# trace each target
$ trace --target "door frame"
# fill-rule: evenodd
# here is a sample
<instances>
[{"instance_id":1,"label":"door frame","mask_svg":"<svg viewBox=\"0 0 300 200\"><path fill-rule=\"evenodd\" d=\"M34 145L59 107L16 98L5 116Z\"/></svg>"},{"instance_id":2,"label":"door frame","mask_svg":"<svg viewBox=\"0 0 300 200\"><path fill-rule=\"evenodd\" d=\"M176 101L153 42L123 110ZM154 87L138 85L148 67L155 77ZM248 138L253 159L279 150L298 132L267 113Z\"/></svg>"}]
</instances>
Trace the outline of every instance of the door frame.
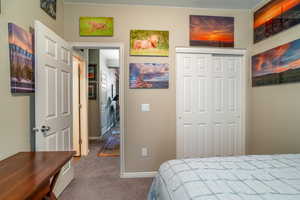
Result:
<instances>
[{"instance_id":1,"label":"door frame","mask_svg":"<svg viewBox=\"0 0 300 200\"><path fill-rule=\"evenodd\" d=\"M73 147L75 147L75 142L77 143L79 150L80 148L80 152L79 154L77 153L76 156L87 156L89 152L88 135L88 118L87 114L88 110L88 94L87 96L88 88L88 83L86 65L86 59L83 53L78 52L73 50L73 58L74 60L74 56L81 64L80 69L81 73L79 75L77 70L74 71L74 67L77 67L73 65L73 83L78 81L79 83L78 87L79 91L74 91L74 84L73 87L73 95L75 94L79 94L80 96L80 103L79 105L75 105L73 104L74 117L75 117L75 113L80 116L80 133L79 135L75 137L75 131L73 131ZM78 110L77 114L75 111L75 109L79 109ZM73 150L77 152L77 148ZM75 73L78 76L74 76ZM81 139L81 143L80 145L80 141ZM78 139L78 141L75 140Z\"/></svg>"},{"instance_id":2,"label":"door frame","mask_svg":"<svg viewBox=\"0 0 300 200\"><path fill-rule=\"evenodd\" d=\"M124 143L125 137L125 86L126 88L125 79L125 63L124 44L122 43L115 43L83 42L70 42L70 43L73 48L94 49L95 49L115 48L120 50L120 82L119 80L120 88L119 86L120 92L120 97L119 95L120 103L120 140L121 138L120 145L120 177L124 177L123 176L125 172L125 147ZM86 67L88 66L87 64Z\"/></svg>"},{"instance_id":3,"label":"door frame","mask_svg":"<svg viewBox=\"0 0 300 200\"><path fill-rule=\"evenodd\" d=\"M246 49L237 49L215 48L204 48L198 47L200 48L188 47L175 47L176 55L176 109L176 157L179 158L183 153L179 147L181 146L180 142L181 134L178 130L180 129L179 124L180 126L179 119L180 115L179 110L179 104L178 100L180 97L179 90L179 86L178 82L180 77L179 70L177 70L178 66L177 57L178 54L212 54L231 55L240 56L242 57L241 76L241 132L243 140L242 141L242 154L245 155L246 153L246 122L247 118L246 114L247 104L246 98L248 87L247 68L246 70L247 64L248 54ZM249 81L251 80L249 76Z\"/></svg>"}]
</instances>

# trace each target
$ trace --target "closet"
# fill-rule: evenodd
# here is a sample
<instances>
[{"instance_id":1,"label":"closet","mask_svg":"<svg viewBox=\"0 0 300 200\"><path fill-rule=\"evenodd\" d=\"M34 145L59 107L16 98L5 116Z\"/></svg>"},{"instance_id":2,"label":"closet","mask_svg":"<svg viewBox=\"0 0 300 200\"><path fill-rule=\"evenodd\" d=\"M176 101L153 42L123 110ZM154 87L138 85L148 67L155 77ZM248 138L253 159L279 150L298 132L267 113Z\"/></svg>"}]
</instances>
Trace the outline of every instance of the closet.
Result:
<instances>
[{"instance_id":1,"label":"closet","mask_svg":"<svg viewBox=\"0 0 300 200\"><path fill-rule=\"evenodd\" d=\"M177 92L176 98L177 116L177 158L186 158L220 156L243 155L245 152L245 93L246 89L245 64L246 51L235 49L195 48L176 48Z\"/></svg>"}]
</instances>

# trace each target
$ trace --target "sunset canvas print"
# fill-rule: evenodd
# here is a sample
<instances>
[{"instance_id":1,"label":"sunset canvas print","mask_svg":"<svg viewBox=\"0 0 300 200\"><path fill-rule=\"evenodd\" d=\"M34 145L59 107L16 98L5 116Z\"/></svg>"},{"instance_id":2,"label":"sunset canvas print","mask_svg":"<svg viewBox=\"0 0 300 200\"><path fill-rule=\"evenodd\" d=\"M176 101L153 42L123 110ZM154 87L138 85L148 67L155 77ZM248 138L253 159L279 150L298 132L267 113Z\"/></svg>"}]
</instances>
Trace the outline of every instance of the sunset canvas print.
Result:
<instances>
[{"instance_id":1,"label":"sunset canvas print","mask_svg":"<svg viewBox=\"0 0 300 200\"><path fill-rule=\"evenodd\" d=\"M260 9L255 12L254 17L254 42L256 43L265 39L269 37L296 25L300 23L300 0L274 0L271 1Z\"/></svg>"},{"instance_id":2,"label":"sunset canvas print","mask_svg":"<svg viewBox=\"0 0 300 200\"><path fill-rule=\"evenodd\" d=\"M252 86L258 86L287 83L298 82L300 81L300 39L292 42L288 43L267 51L259 54L252 57Z\"/></svg>"},{"instance_id":3,"label":"sunset canvas print","mask_svg":"<svg viewBox=\"0 0 300 200\"><path fill-rule=\"evenodd\" d=\"M130 79L129 83L131 89L140 89L144 88L159 89L165 89L169 88L169 65L165 63L166 64L156 63L130 63Z\"/></svg>"},{"instance_id":4,"label":"sunset canvas print","mask_svg":"<svg viewBox=\"0 0 300 200\"><path fill-rule=\"evenodd\" d=\"M11 84L11 93L31 93L35 91L34 78L34 62L33 39L33 35L20 27L12 23L8 23L9 41L9 50L10 62Z\"/></svg>"},{"instance_id":5,"label":"sunset canvas print","mask_svg":"<svg viewBox=\"0 0 300 200\"><path fill-rule=\"evenodd\" d=\"M202 16L190 15L190 46L202 46L223 47L234 47L234 17L206 16Z\"/></svg>"}]
</instances>

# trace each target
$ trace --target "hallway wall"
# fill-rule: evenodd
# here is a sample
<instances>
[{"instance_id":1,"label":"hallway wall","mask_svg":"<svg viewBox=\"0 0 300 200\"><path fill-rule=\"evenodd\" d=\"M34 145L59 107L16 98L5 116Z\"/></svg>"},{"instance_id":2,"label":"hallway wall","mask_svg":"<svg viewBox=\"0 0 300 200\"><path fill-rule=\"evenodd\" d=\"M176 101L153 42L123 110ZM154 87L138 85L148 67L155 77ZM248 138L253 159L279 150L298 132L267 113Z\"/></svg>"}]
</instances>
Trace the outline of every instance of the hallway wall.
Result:
<instances>
[{"instance_id":1,"label":"hallway wall","mask_svg":"<svg viewBox=\"0 0 300 200\"><path fill-rule=\"evenodd\" d=\"M33 25L34 20L39 20L58 34L58 35L63 36L64 28L64 22L63 18L64 12L63 0L57 0L57 18L55 21L45 13L40 7L40 0L1 0L0 29L0 58L1 62L0 73L0 92L1 96L0 101L0 109L1 113L0 118L0 139L1 143L0 148L0 160L12 155L20 151L29 151L34 145L32 129L34 124L34 94L28 95L18 94L20 95L12 95L10 91L10 70L8 36L8 23L11 22L16 24L27 30Z\"/></svg>"},{"instance_id":2,"label":"hallway wall","mask_svg":"<svg viewBox=\"0 0 300 200\"><path fill-rule=\"evenodd\" d=\"M101 127L100 114L99 95L100 97L98 90L97 92L97 99L89 99L89 111L88 115L89 121L88 119L89 127L89 138L99 138L101 133ZM97 78L98 84L100 79L99 73L100 75L100 67L99 54L99 50L97 49L89 49L89 64L96 64L97 66L97 71L98 75Z\"/></svg>"}]
</instances>

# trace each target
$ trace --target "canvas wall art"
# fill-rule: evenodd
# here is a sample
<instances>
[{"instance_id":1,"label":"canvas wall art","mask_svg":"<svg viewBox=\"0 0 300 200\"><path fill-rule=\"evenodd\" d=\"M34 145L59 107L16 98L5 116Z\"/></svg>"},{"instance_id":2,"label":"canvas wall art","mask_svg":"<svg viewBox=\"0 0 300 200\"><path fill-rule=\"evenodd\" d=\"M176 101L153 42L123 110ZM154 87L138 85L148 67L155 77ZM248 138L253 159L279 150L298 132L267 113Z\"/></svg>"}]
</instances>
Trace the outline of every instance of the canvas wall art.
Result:
<instances>
[{"instance_id":1,"label":"canvas wall art","mask_svg":"<svg viewBox=\"0 0 300 200\"><path fill-rule=\"evenodd\" d=\"M169 88L169 66L167 63L163 64L159 63L130 63L130 88L133 89L143 88L160 89L165 89Z\"/></svg>"},{"instance_id":2,"label":"canvas wall art","mask_svg":"<svg viewBox=\"0 0 300 200\"><path fill-rule=\"evenodd\" d=\"M97 65L95 64L89 64L88 71L88 77L90 81L97 81Z\"/></svg>"},{"instance_id":3,"label":"canvas wall art","mask_svg":"<svg viewBox=\"0 0 300 200\"><path fill-rule=\"evenodd\" d=\"M88 95L90 100L96 100L97 98L97 83L95 82L91 82L93 83L89 83L88 91Z\"/></svg>"},{"instance_id":4,"label":"canvas wall art","mask_svg":"<svg viewBox=\"0 0 300 200\"><path fill-rule=\"evenodd\" d=\"M33 40L33 34L26 31L13 23L8 23L9 39L9 49L10 61L11 83L11 93L29 93L34 92L35 88L34 83L34 63Z\"/></svg>"},{"instance_id":5,"label":"canvas wall art","mask_svg":"<svg viewBox=\"0 0 300 200\"><path fill-rule=\"evenodd\" d=\"M40 0L40 4L41 8L42 9L51 17L54 19L56 19L56 14L57 4L57 0Z\"/></svg>"},{"instance_id":6,"label":"canvas wall art","mask_svg":"<svg viewBox=\"0 0 300 200\"><path fill-rule=\"evenodd\" d=\"M206 16L190 15L190 46L200 46L221 47L234 47L234 17Z\"/></svg>"},{"instance_id":7,"label":"canvas wall art","mask_svg":"<svg viewBox=\"0 0 300 200\"><path fill-rule=\"evenodd\" d=\"M252 86L258 86L287 83L298 82L300 81L300 39L292 42L288 43L267 51L259 54L252 57Z\"/></svg>"},{"instance_id":8,"label":"canvas wall art","mask_svg":"<svg viewBox=\"0 0 300 200\"><path fill-rule=\"evenodd\" d=\"M145 30L131 30L130 35L130 55L133 56L165 56L165 57L169 56L169 31L165 31Z\"/></svg>"},{"instance_id":9,"label":"canvas wall art","mask_svg":"<svg viewBox=\"0 0 300 200\"><path fill-rule=\"evenodd\" d=\"M112 17L80 17L80 36L113 36L114 26L114 21Z\"/></svg>"},{"instance_id":10,"label":"canvas wall art","mask_svg":"<svg viewBox=\"0 0 300 200\"><path fill-rule=\"evenodd\" d=\"M254 17L254 42L256 43L265 39L269 37L296 25L300 23L300 0L272 0L267 4L260 9L255 12Z\"/></svg>"}]
</instances>

